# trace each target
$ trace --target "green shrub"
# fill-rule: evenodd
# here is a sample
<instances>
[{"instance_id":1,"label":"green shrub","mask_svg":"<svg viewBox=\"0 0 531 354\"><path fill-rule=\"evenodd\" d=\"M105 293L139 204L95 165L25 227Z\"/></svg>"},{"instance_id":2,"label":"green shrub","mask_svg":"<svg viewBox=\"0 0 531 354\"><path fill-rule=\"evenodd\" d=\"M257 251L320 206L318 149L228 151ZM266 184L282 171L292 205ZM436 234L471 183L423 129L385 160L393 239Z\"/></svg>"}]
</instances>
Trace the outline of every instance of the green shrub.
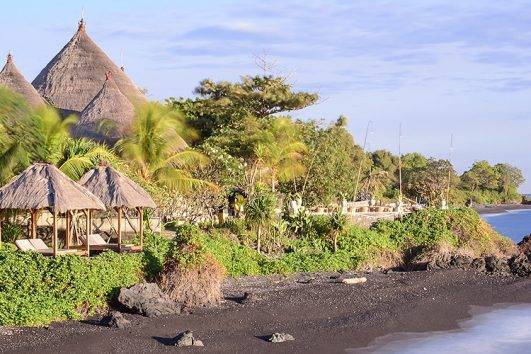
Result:
<instances>
[{"instance_id":1,"label":"green shrub","mask_svg":"<svg viewBox=\"0 0 531 354\"><path fill-rule=\"evenodd\" d=\"M71 255L52 258L29 252L19 252L10 247L3 247L0 251L0 325L39 325L62 319L79 318L86 314L90 314L104 307L106 303L116 292L120 287L132 285L140 280L143 274L142 255L120 254L112 252L106 252L89 260L83 257Z\"/></svg>"},{"instance_id":2,"label":"green shrub","mask_svg":"<svg viewBox=\"0 0 531 354\"><path fill-rule=\"evenodd\" d=\"M5 221L1 223L2 233L2 241L7 243L11 243L18 239L23 235L25 231L21 225L9 222L10 221Z\"/></svg>"}]
</instances>

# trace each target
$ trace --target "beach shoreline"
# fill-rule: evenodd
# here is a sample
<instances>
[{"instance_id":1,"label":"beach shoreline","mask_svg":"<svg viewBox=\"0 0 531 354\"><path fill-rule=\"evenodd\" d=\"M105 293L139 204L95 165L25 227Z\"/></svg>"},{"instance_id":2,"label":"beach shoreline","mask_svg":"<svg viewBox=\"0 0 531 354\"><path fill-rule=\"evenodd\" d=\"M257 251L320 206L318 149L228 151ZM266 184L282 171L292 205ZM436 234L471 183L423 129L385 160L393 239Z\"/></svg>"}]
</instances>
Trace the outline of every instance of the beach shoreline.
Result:
<instances>
[{"instance_id":1,"label":"beach shoreline","mask_svg":"<svg viewBox=\"0 0 531 354\"><path fill-rule=\"evenodd\" d=\"M478 213L482 215L493 214L503 213L511 211L520 210L531 210L531 204L499 204L501 205L475 206L474 208Z\"/></svg>"},{"instance_id":2,"label":"beach shoreline","mask_svg":"<svg viewBox=\"0 0 531 354\"><path fill-rule=\"evenodd\" d=\"M13 336L2 336L1 352L79 353L104 352L174 352L177 348L168 344L180 331L191 330L206 345L198 351L221 352L321 352L333 353L366 346L379 337L398 332L423 332L456 329L461 321L471 317L470 306L493 306L499 304L531 303L531 279L483 274L464 270L453 269L438 271L373 273L367 274L349 274L367 277L367 283L360 285L347 285L337 282L338 273L308 273L289 276L278 276L229 278L224 285L225 302L218 308L196 310L189 314L156 318L148 318L126 314L133 326L124 330L111 329L97 324L98 318L86 321L71 321L55 323L46 328L31 328L15 329ZM292 333L296 341L276 344L269 343L263 339L274 332ZM250 302L240 302L245 292L253 293L256 300Z\"/></svg>"}]
</instances>

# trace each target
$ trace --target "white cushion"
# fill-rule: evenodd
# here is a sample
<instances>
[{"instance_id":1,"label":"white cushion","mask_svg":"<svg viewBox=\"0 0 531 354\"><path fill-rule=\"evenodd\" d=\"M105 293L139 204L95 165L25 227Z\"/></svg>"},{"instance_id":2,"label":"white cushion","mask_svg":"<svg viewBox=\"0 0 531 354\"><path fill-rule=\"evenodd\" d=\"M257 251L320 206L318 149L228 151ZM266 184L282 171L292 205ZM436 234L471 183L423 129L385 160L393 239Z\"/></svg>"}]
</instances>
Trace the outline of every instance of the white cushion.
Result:
<instances>
[{"instance_id":1,"label":"white cushion","mask_svg":"<svg viewBox=\"0 0 531 354\"><path fill-rule=\"evenodd\" d=\"M29 239L30 242L36 250L49 250L50 248L44 243L42 239Z\"/></svg>"},{"instance_id":2,"label":"white cushion","mask_svg":"<svg viewBox=\"0 0 531 354\"><path fill-rule=\"evenodd\" d=\"M22 251L33 251L37 250L35 248L31 243L29 239L21 239L15 241L16 246Z\"/></svg>"}]
</instances>

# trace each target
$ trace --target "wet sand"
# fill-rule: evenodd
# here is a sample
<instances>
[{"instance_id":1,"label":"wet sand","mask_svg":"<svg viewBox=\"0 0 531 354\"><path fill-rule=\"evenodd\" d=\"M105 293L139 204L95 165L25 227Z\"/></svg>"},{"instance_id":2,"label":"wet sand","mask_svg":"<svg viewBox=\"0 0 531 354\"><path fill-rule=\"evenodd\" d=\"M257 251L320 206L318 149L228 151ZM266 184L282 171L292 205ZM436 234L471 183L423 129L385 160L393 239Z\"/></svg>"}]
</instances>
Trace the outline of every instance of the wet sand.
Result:
<instances>
[{"instance_id":1,"label":"wet sand","mask_svg":"<svg viewBox=\"0 0 531 354\"><path fill-rule=\"evenodd\" d=\"M135 315L126 315L133 323L131 328L124 330L106 328L97 324L97 318L85 322L71 321L54 324L47 328L19 329L13 336L0 336L0 351L17 353L38 352L42 353L173 352L179 351L243 353L255 352L304 353L314 352L341 353L347 349L366 346L377 337L396 332L421 332L456 328L460 320L468 318L471 305L488 306L503 303L531 303L531 279L489 275L461 270L446 270L433 272L381 273L364 274L369 280L363 285L346 285L337 282L335 273L301 274L289 277L247 277L228 280L224 286L226 301L219 308L197 310L190 314L150 319ZM171 345L171 339L183 330L193 330L195 336L204 342L205 348L177 348ZM295 337L296 341L276 344L269 343L262 338L274 332L287 332ZM239 303L245 291L255 293L258 300L248 303Z\"/></svg>"}]
</instances>

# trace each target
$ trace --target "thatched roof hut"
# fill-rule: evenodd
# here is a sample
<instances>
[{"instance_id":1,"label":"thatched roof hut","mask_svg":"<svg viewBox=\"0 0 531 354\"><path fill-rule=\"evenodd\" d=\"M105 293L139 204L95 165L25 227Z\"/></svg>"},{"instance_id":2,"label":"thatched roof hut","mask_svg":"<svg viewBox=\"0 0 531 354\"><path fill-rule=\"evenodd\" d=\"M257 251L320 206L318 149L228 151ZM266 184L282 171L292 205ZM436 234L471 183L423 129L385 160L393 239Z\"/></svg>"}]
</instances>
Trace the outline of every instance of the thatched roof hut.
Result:
<instances>
[{"instance_id":1,"label":"thatched roof hut","mask_svg":"<svg viewBox=\"0 0 531 354\"><path fill-rule=\"evenodd\" d=\"M111 72L106 73L106 78L102 88L81 113L80 119L74 128L73 133L75 136L87 137L101 142L114 143L129 131L135 114L135 109L133 105L121 92L115 82Z\"/></svg>"},{"instance_id":2,"label":"thatched roof hut","mask_svg":"<svg viewBox=\"0 0 531 354\"><path fill-rule=\"evenodd\" d=\"M45 104L44 100L35 89L24 77L20 72L15 65L11 54L8 54L5 65L0 72L0 86L4 86L14 92L22 96L31 107L37 107Z\"/></svg>"},{"instance_id":3,"label":"thatched roof hut","mask_svg":"<svg viewBox=\"0 0 531 354\"><path fill-rule=\"evenodd\" d=\"M105 205L96 196L86 189L69 178L55 166L43 163L36 163L29 167L16 177L9 183L0 189L0 209L31 210L51 209L55 213L64 213L68 211L89 209L96 210L105 210Z\"/></svg>"},{"instance_id":4,"label":"thatched roof hut","mask_svg":"<svg viewBox=\"0 0 531 354\"><path fill-rule=\"evenodd\" d=\"M128 208L132 209L141 207L156 208L156 205L149 194L141 187L126 176L109 166L102 165L90 170L80 179L79 184L91 192L101 200L106 207L110 209L123 208Z\"/></svg>"},{"instance_id":5,"label":"thatched roof hut","mask_svg":"<svg viewBox=\"0 0 531 354\"><path fill-rule=\"evenodd\" d=\"M118 87L123 94L134 104L144 101L145 97L135 85L119 67L115 65L112 61L87 34L84 21L81 20L77 31L73 37L39 74L32 83L39 93L53 105L57 108L67 112L81 112L100 91L104 83L106 72L111 71Z\"/></svg>"},{"instance_id":6,"label":"thatched roof hut","mask_svg":"<svg viewBox=\"0 0 531 354\"><path fill-rule=\"evenodd\" d=\"M120 250L122 246L122 219L123 209L136 209L138 213L140 244L139 250L143 249L143 207L156 208L156 205L148 193L141 187L126 176L109 166L102 165L89 171L80 179L79 184L86 188L99 198L105 205L108 209L117 211L118 215L118 226L116 231L118 240L118 249ZM125 215L127 219L127 213Z\"/></svg>"}]
</instances>

